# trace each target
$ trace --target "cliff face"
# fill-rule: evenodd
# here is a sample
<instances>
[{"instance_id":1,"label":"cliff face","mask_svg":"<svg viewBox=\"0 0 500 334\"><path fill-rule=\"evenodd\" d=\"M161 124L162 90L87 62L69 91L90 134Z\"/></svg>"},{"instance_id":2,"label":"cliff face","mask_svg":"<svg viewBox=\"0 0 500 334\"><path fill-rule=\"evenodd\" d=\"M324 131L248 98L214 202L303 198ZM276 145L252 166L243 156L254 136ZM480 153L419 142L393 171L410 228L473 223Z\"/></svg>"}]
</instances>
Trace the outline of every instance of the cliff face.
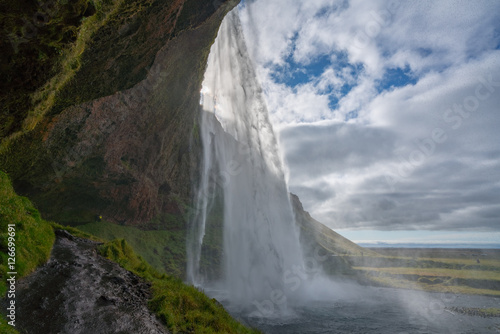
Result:
<instances>
[{"instance_id":1,"label":"cliff face","mask_svg":"<svg viewBox=\"0 0 500 334\"><path fill-rule=\"evenodd\" d=\"M337 233L323 224L312 218L308 212L304 210L301 202L297 195L293 194L289 194L297 223L300 228L301 236L301 240L306 250L314 251L314 248L319 247L334 255L360 255L363 253L366 255L373 255L373 252L358 245Z\"/></svg>"},{"instance_id":2,"label":"cliff face","mask_svg":"<svg viewBox=\"0 0 500 334\"><path fill-rule=\"evenodd\" d=\"M343 255L356 256L372 256L376 254L372 251L362 247L345 238L323 224L312 218L308 212L304 210L299 198L294 194L290 194L291 203L295 216L296 223L300 229L300 241L304 251L304 255L308 258L316 259L326 273L337 276L343 275L355 276L350 264Z\"/></svg>"},{"instance_id":3,"label":"cliff face","mask_svg":"<svg viewBox=\"0 0 500 334\"><path fill-rule=\"evenodd\" d=\"M239 1L159 0L155 1L125 1L102 28L93 36L80 61L81 66L73 79L58 92L54 105L35 129L11 142L8 151L0 154L0 168L10 174L17 191L30 197L47 219L52 219L63 223L78 224L93 221L97 215L106 220L122 224L145 226L154 218L161 219L164 214L180 214L192 198L192 177L196 177L201 147L198 138L199 93L209 51L223 17Z\"/></svg>"}]
</instances>

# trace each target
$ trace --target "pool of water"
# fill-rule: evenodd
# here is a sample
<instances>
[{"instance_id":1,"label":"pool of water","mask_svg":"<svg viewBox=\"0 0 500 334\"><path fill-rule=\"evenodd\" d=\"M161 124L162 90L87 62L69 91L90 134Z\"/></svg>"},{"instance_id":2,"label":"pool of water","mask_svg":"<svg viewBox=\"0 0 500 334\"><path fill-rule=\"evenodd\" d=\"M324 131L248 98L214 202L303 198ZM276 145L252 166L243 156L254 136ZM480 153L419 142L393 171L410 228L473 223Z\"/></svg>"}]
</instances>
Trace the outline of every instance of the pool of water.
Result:
<instances>
[{"instance_id":1,"label":"pool of water","mask_svg":"<svg viewBox=\"0 0 500 334\"><path fill-rule=\"evenodd\" d=\"M500 298L494 297L458 295L449 293L426 293L417 291L386 288L379 288L348 285L338 291L341 291L339 298L328 296L328 298L311 298L307 301L295 302L287 307L287 312L280 316L259 316L263 313L238 310L230 305L225 305L229 312L250 326L257 328L266 333L290 334L299 333L389 333L393 334L428 333L500 333L500 318L484 318L476 316L470 316L450 311L448 307L477 307L486 308L493 307L500 308Z\"/></svg>"}]
</instances>

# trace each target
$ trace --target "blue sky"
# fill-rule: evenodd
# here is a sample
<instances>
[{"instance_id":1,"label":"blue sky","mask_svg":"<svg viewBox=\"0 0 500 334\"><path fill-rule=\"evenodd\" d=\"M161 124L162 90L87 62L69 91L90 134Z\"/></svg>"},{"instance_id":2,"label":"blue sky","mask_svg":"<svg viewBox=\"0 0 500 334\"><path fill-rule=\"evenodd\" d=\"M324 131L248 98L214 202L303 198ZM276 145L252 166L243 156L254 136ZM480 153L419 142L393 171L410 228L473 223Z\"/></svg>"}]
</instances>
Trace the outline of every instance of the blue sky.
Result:
<instances>
[{"instance_id":1,"label":"blue sky","mask_svg":"<svg viewBox=\"0 0 500 334\"><path fill-rule=\"evenodd\" d=\"M468 234L472 243L491 243L492 238L500 239L500 5L498 1L358 1L311 0L305 1L275 0L245 0L239 8L248 48L256 66L287 167L290 190L298 195L312 216L337 231L348 234L353 240L367 242L405 240L412 243L466 241Z\"/></svg>"}]
</instances>

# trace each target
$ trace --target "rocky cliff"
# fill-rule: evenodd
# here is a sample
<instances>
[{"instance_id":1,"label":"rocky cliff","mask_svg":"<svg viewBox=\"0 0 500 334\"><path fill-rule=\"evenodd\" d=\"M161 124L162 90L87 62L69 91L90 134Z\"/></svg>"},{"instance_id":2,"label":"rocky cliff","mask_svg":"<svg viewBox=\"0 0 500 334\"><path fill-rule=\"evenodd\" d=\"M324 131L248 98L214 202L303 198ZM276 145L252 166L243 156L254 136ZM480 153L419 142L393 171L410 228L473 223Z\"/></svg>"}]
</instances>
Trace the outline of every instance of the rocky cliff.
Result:
<instances>
[{"instance_id":1,"label":"rocky cliff","mask_svg":"<svg viewBox=\"0 0 500 334\"><path fill-rule=\"evenodd\" d=\"M294 194L290 194L290 198L295 216L295 219L300 231L300 241L306 257L316 259L321 259L320 264L325 272L331 275L347 275L354 276L355 274L351 267L351 264L345 259L351 256L372 256L377 255L372 251L362 247L342 236L323 224L314 219L303 207L298 196Z\"/></svg>"},{"instance_id":2,"label":"rocky cliff","mask_svg":"<svg viewBox=\"0 0 500 334\"><path fill-rule=\"evenodd\" d=\"M159 0L113 1L113 7L99 18L91 16L86 19L101 20L76 58L69 80L59 80L53 87L48 84L44 86L46 99L41 98L38 105L26 107L39 111L36 117L4 129L0 164L0 168L9 174L18 192L29 197L38 207L45 218L76 225L93 221L98 217L115 223L147 227L153 219L162 220L165 214L180 215L191 200L192 180L197 174L200 145L197 139L198 129L199 93L208 54L223 16L239 1ZM30 115L31 111L10 109L3 112L4 116L13 113ZM25 99L40 98L40 89L35 93L25 95ZM101 2L92 1L93 6Z\"/></svg>"}]
</instances>

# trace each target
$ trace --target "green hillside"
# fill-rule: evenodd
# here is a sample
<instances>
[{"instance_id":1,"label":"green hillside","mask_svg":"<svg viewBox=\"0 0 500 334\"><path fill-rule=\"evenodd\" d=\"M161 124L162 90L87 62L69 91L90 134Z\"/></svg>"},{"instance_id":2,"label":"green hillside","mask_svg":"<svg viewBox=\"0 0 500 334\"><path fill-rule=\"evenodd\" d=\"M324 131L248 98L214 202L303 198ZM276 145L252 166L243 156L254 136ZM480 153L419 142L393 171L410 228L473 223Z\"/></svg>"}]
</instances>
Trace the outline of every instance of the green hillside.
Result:
<instances>
[{"instance_id":1,"label":"green hillside","mask_svg":"<svg viewBox=\"0 0 500 334\"><path fill-rule=\"evenodd\" d=\"M145 279L151 283L153 295L149 303L149 307L172 333L259 333L247 328L232 318L219 303L194 287L183 283L180 279L157 271L141 257L135 253L134 249L124 240L115 239L103 244L100 249L101 254L126 269ZM64 229L76 236L96 240L103 240L72 227L66 227L43 220L40 214L28 199L17 195L12 187L8 175L0 171L0 295L4 296L7 290L6 282L7 272L15 270L17 280L32 273L37 267L44 264L49 258L55 239L54 229ZM9 246L10 237L8 227L15 226L15 242L16 262L14 268L8 268ZM0 318L0 333L13 334L19 333L8 324L3 309ZM142 230L131 231L140 238ZM116 234L120 234L120 230L108 229ZM134 242L138 242L134 237L128 236ZM98 230L95 226L89 230ZM138 249L145 248L137 244Z\"/></svg>"},{"instance_id":2,"label":"green hillside","mask_svg":"<svg viewBox=\"0 0 500 334\"><path fill-rule=\"evenodd\" d=\"M333 255L367 256L379 256L376 252L369 250L358 245L337 233L323 224L312 218L308 212L304 210L300 201L296 195L291 194L291 201L296 216L296 220L301 230L301 236L311 242L316 243Z\"/></svg>"}]
</instances>

